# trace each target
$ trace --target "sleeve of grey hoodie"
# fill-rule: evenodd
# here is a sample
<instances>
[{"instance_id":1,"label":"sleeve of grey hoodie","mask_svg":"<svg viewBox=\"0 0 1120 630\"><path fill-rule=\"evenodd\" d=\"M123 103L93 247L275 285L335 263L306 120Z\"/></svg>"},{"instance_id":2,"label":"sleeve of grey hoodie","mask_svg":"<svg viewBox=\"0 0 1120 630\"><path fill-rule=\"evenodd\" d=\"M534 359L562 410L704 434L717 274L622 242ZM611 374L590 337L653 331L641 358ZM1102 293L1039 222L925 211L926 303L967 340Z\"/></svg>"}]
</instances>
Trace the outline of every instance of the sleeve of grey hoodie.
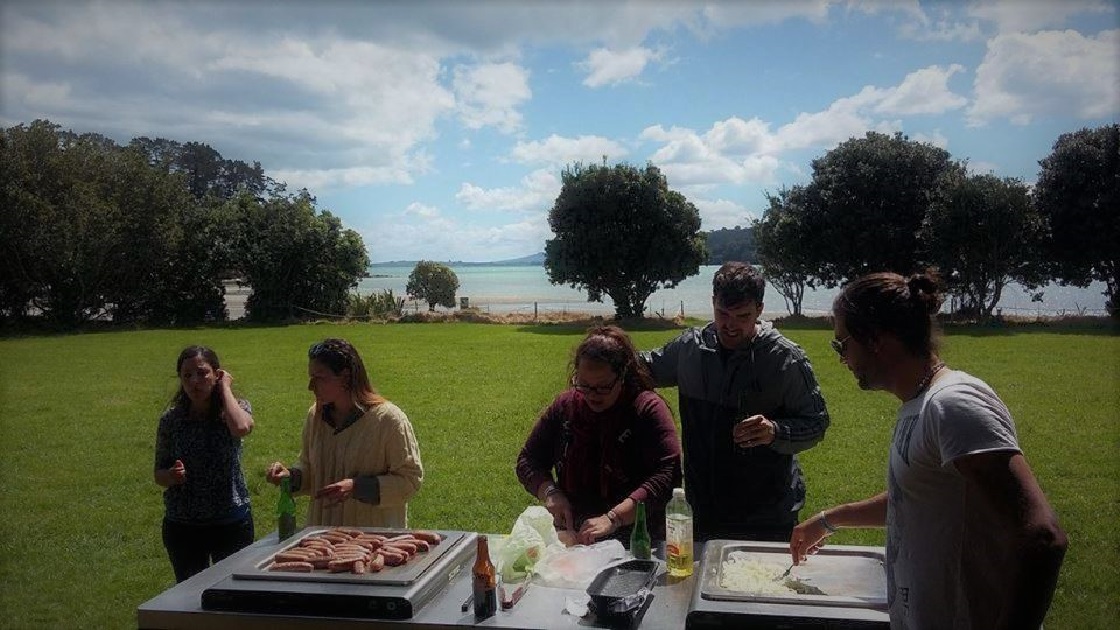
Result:
<instances>
[{"instance_id":1,"label":"sleeve of grey hoodie","mask_svg":"<svg viewBox=\"0 0 1120 630\"><path fill-rule=\"evenodd\" d=\"M683 343L684 343L682 334L659 349L639 353L641 357L646 364L657 387L669 387L678 385L678 361Z\"/></svg>"},{"instance_id":2,"label":"sleeve of grey hoodie","mask_svg":"<svg viewBox=\"0 0 1120 630\"><path fill-rule=\"evenodd\" d=\"M783 393L783 408L791 411L784 417L770 419L777 423L778 435L770 447L783 454L793 454L809 449L822 441L830 422L825 402L808 358L799 352L797 356L791 358L791 363L785 373Z\"/></svg>"}]
</instances>

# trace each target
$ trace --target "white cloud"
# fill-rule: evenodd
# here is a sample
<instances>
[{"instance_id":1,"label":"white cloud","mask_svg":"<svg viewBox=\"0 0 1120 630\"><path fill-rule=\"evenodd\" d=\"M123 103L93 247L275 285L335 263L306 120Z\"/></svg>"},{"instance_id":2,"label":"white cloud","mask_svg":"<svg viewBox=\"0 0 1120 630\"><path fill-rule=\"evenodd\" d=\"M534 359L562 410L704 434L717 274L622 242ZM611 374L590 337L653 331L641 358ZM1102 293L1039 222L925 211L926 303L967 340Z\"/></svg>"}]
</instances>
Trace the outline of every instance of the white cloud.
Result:
<instances>
[{"instance_id":1,"label":"white cloud","mask_svg":"<svg viewBox=\"0 0 1120 630\"><path fill-rule=\"evenodd\" d=\"M15 103L30 110L49 111L67 106L71 99L71 87L69 83L43 81L37 82L23 74L14 72L4 73L0 83L4 88L0 95L0 101L3 105L2 110L10 111Z\"/></svg>"},{"instance_id":2,"label":"white cloud","mask_svg":"<svg viewBox=\"0 0 1120 630\"><path fill-rule=\"evenodd\" d=\"M1100 15L1117 13L1115 4L1098 0L1068 0L1056 1L1034 0L981 0L969 6L967 12L971 16L994 24L999 33L1033 32L1041 29L1065 26L1072 17L1088 14Z\"/></svg>"},{"instance_id":3,"label":"white cloud","mask_svg":"<svg viewBox=\"0 0 1120 630\"><path fill-rule=\"evenodd\" d=\"M735 155L744 151L741 147L727 147L727 128L739 126L737 119L719 122L706 134L700 135L689 129L674 127L667 130L660 126L649 127L640 134L640 139L663 144L649 157L650 161L659 167L672 187L701 187L722 184L773 183L781 163L775 156L758 153Z\"/></svg>"},{"instance_id":4,"label":"white cloud","mask_svg":"<svg viewBox=\"0 0 1120 630\"><path fill-rule=\"evenodd\" d=\"M285 182L291 190L306 188L310 191L322 191L327 189L375 184L398 183L411 183L411 177L406 171L390 168L366 168L358 167L328 170L322 169L277 169L269 171L269 175L278 181Z\"/></svg>"},{"instance_id":5,"label":"white cloud","mask_svg":"<svg viewBox=\"0 0 1120 630\"><path fill-rule=\"evenodd\" d=\"M511 157L517 162L526 164L541 163L553 166L562 166L573 162L598 163L606 156L609 161L616 162L627 156L628 150L617 142L603 137L591 135L583 135L573 138L562 137L554 134L542 141L519 142L511 151Z\"/></svg>"},{"instance_id":6,"label":"white cloud","mask_svg":"<svg viewBox=\"0 0 1120 630\"><path fill-rule=\"evenodd\" d=\"M951 41L972 42L981 41L989 34L1031 33L1048 28L1059 28L1067 25L1073 17L1116 14L1115 4L1099 0L1067 0L1057 1L1035 0L978 0L968 3L930 3L922 7L914 0L900 7L893 2L881 3L883 8L896 10L904 16L898 30L903 37L920 41ZM860 2L864 9L879 2Z\"/></svg>"},{"instance_id":7,"label":"white cloud","mask_svg":"<svg viewBox=\"0 0 1120 630\"><path fill-rule=\"evenodd\" d=\"M837 99L824 111L799 113L793 121L772 130L770 123L757 118L746 120L735 117L716 122L704 133L681 127L649 126L640 133L639 140L660 144L649 157L666 175L672 186L708 187L723 184L749 184L770 185L777 183L780 172L797 173L796 167L781 158L788 152L812 148L830 148L853 137L860 137L870 130L890 134L903 130L902 121L892 117L942 113L965 106L966 99L948 89L948 79L964 68L955 64L946 68L931 66L908 74L899 85L886 88L866 86L854 95ZM939 131L921 138L938 146L947 146L947 140Z\"/></svg>"},{"instance_id":8,"label":"white cloud","mask_svg":"<svg viewBox=\"0 0 1120 630\"><path fill-rule=\"evenodd\" d=\"M983 32L978 21L962 22L957 22L942 20L930 22L908 22L899 27L900 34L905 38L920 41L949 42L957 41L964 42L975 42L983 39Z\"/></svg>"},{"instance_id":9,"label":"white cloud","mask_svg":"<svg viewBox=\"0 0 1120 630\"><path fill-rule=\"evenodd\" d=\"M492 126L504 133L514 133L523 126L523 116L517 109L533 96L528 84L529 72L520 65L508 63L489 63L472 66L459 66L455 68L453 84L457 100L458 113L464 125L472 130Z\"/></svg>"},{"instance_id":10,"label":"white cloud","mask_svg":"<svg viewBox=\"0 0 1120 630\"><path fill-rule=\"evenodd\" d=\"M428 220L440 218L441 214L439 210L432 206L418 202L411 202L406 208L404 212L406 216L414 216Z\"/></svg>"},{"instance_id":11,"label":"white cloud","mask_svg":"<svg viewBox=\"0 0 1120 630\"><path fill-rule=\"evenodd\" d=\"M724 199L717 199L713 200L697 197L689 197L690 201L696 206L701 215L703 230L715 230L723 228L747 227L756 216L744 206L736 202Z\"/></svg>"},{"instance_id":12,"label":"white cloud","mask_svg":"<svg viewBox=\"0 0 1120 630\"><path fill-rule=\"evenodd\" d=\"M539 169L523 177L519 186L485 189L468 182L463 183L455 196L456 200L470 210L492 210L530 212L546 212L553 204L561 189L561 183L555 172L545 169Z\"/></svg>"},{"instance_id":13,"label":"white cloud","mask_svg":"<svg viewBox=\"0 0 1120 630\"><path fill-rule=\"evenodd\" d=\"M948 147L948 138L937 129L929 133L924 133L920 132L908 134L910 139L917 142L927 143L940 148L944 149Z\"/></svg>"},{"instance_id":14,"label":"white cloud","mask_svg":"<svg viewBox=\"0 0 1120 630\"><path fill-rule=\"evenodd\" d=\"M1085 36L1072 30L1062 31L1045 31L1034 34L1013 34L997 36L989 42L986 56L976 72L973 104L968 111L970 125L979 125L996 118L1006 118L1017 124L1027 124L1036 116L1059 115L1073 115L1083 119L1115 117L1120 110L1120 30L1105 31L1095 36Z\"/></svg>"},{"instance_id":15,"label":"white cloud","mask_svg":"<svg viewBox=\"0 0 1120 630\"><path fill-rule=\"evenodd\" d=\"M792 122L780 127L775 134L774 146L781 151L814 147L831 147L852 137L862 135L867 131L876 127L876 123L863 111L881 100L882 91L867 86L853 97L840 98L823 111L810 113L804 112L798 115Z\"/></svg>"},{"instance_id":16,"label":"white cloud","mask_svg":"<svg viewBox=\"0 0 1120 630\"><path fill-rule=\"evenodd\" d=\"M605 48L599 48L591 51L586 60L577 65L589 74L584 80L582 84L592 88L621 83L632 80L640 76L648 63L662 59L663 53L640 47L636 47L619 51Z\"/></svg>"},{"instance_id":17,"label":"white cloud","mask_svg":"<svg viewBox=\"0 0 1120 630\"><path fill-rule=\"evenodd\" d=\"M362 230L362 237L370 251L372 260L400 260L433 258L433 252L438 252L438 260L497 260L518 257L541 251L544 241L552 235L544 217L535 217L512 223L492 226L480 225L440 216L431 217L417 216L403 217L396 215Z\"/></svg>"},{"instance_id":18,"label":"white cloud","mask_svg":"<svg viewBox=\"0 0 1120 630\"><path fill-rule=\"evenodd\" d=\"M773 149L773 135L770 129L770 125L756 117L746 121L735 117L721 121L717 121L705 135L713 148L724 153L735 154L747 154L761 152L766 153Z\"/></svg>"},{"instance_id":19,"label":"white cloud","mask_svg":"<svg viewBox=\"0 0 1120 630\"><path fill-rule=\"evenodd\" d=\"M961 108L967 103L967 99L952 92L948 86L948 80L955 74L964 70L963 66L955 63L946 68L931 66L908 74L900 85L886 90L881 100L875 108L876 113L895 115L940 114L953 109Z\"/></svg>"}]
</instances>

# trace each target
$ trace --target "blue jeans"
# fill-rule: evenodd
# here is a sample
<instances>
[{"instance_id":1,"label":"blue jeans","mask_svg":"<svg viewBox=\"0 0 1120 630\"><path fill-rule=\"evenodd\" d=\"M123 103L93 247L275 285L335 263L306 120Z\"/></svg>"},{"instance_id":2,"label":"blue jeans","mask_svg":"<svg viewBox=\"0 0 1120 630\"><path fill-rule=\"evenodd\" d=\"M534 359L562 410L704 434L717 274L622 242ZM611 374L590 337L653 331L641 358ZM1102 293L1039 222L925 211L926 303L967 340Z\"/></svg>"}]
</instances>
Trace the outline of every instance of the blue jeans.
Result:
<instances>
[{"instance_id":1,"label":"blue jeans","mask_svg":"<svg viewBox=\"0 0 1120 630\"><path fill-rule=\"evenodd\" d=\"M181 582L198 573L252 543L255 537L253 521L251 513L242 520L231 523L218 525L181 523L164 519L162 527L162 538L174 571L177 582Z\"/></svg>"}]
</instances>

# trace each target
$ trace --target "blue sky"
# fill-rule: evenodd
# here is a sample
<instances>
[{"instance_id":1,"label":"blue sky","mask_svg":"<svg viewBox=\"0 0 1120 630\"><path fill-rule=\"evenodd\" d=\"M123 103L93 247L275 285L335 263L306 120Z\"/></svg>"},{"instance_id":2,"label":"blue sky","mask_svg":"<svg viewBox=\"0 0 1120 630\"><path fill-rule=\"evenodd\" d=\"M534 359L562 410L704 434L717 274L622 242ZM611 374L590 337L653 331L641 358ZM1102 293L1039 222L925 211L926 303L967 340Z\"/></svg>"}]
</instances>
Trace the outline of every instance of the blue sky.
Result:
<instances>
[{"instance_id":1,"label":"blue sky","mask_svg":"<svg viewBox=\"0 0 1120 630\"><path fill-rule=\"evenodd\" d=\"M944 148L977 171L1035 181L1039 165L1061 133L1117 122L1120 115L1120 1L905 2L841 1L772 2L600 1L237 2L15 1L0 3L0 121L6 127L45 118L79 132L100 132L122 143L142 135L208 143L228 158L259 161L271 176L295 188L306 187L349 227L361 233L373 259L496 260L539 252L551 236L546 215L560 189L560 170L575 161L653 163L701 212L704 230L746 225L764 209L765 193L809 180L812 160L854 135L897 131Z\"/></svg>"}]
</instances>

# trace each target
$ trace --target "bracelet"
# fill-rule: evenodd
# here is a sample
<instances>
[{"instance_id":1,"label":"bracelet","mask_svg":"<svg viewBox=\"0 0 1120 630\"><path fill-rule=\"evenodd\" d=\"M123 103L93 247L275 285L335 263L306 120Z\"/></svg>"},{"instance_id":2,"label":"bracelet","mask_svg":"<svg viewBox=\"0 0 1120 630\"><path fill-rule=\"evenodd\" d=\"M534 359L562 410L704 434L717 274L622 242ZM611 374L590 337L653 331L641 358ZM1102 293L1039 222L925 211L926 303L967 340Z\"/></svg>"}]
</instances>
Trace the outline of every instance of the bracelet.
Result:
<instances>
[{"instance_id":1,"label":"bracelet","mask_svg":"<svg viewBox=\"0 0 1120 630\"><path fill-rule=\"evenodd\" d=\"M819 519L821 523L827 531L829 535L836 533L838 530L838 528L832 525L827 519L824 510L819 515Z\"/></svg>"},{"instance_id":2,"label":"bracelet","mask_svg":"<svg viewBox=\"0 0 1120 630\"><path fill-rule=\"evenodd\" d=\"M612 509L606 513L607 518L611 523L613 528L616 530L622 526L620 519L615 511Z\"/></svg>"}]
</instances>

